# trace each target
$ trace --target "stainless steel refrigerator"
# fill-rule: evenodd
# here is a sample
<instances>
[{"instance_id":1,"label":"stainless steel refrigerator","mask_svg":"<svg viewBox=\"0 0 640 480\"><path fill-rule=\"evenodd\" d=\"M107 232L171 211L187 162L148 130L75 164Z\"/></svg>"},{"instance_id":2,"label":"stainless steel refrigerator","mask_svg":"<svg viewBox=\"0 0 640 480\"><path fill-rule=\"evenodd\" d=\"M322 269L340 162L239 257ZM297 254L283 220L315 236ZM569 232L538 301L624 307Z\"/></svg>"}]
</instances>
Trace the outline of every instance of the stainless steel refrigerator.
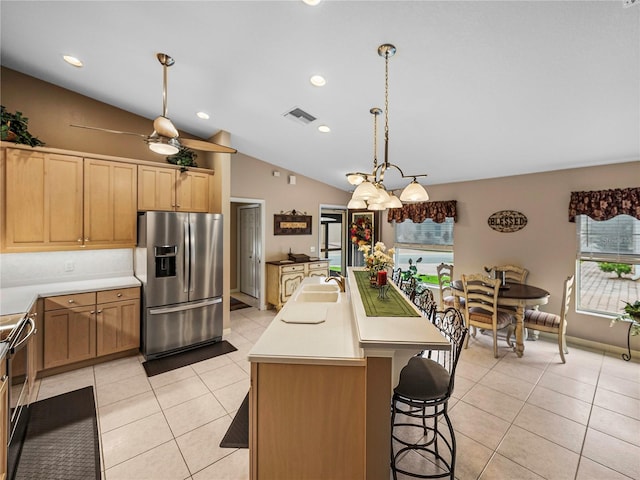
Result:
<instances>
[{"instance_id":1,"label":"stainless steel refrigerator","mask_svg":"<svg viewBox=\"0 0 640 480\"><path fill-rule=\"evenodd\" d=\"M138 216L138 240L134 262L134 273L143 285L142 319L141 326L141 348L145 358L152 359L221 340L223 328L222 293L222 271L223 249L222 242L223 220L220 214L165 212L144 212Z\"/></svg>"}]
</instances>

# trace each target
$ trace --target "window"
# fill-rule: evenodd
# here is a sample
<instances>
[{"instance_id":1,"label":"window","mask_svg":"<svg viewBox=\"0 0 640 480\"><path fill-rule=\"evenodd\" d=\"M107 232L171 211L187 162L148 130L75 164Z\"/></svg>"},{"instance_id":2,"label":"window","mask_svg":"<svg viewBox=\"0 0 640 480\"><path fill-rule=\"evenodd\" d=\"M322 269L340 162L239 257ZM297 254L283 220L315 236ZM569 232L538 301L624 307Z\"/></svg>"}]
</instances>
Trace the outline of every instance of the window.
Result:
<instances>
[{"instance_id":1,"label":"window","mask_svg":"<svg viewBox=\"0 0 640 480\"><path fill-rule=\"evenodd\" d=\"M585 215L576 216L578 243L578 249L576 273L577 283L577 291L576 302L578 310L617 316L621 314L625 302L633 303L640 298L640 221L628 215L618 215L608 220L596 221Z\"/></svg>"},{"instance_id":2,"label":"window","mask_svg":"<svg viewBox=\"0 0 640 480\"><path fill-rule=\"evenodd\" d=\"M454 219L449 217L442 223L437 223L430 219L427 219L421 223L415 223L410 220L395 224L395 249L394 268L409 269L409 259L417 268L419 274L423 276L423 283L438 284L436 267L441 263L453 263L453 235ZM418 258L422 258L421 262L417 263Z\"/></svg>"}]
</instances>

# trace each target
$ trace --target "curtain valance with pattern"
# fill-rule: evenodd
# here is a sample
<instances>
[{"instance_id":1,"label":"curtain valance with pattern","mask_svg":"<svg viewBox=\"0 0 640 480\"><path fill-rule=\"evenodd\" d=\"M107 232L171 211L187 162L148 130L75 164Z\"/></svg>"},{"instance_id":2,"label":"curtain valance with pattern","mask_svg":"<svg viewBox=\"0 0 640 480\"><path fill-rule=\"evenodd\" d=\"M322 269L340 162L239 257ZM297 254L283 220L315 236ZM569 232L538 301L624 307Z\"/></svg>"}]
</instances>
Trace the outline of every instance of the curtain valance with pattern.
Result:
<instances>
[{"instance_id":1,"label":"curtain valance with pattern","mask_svg":"<svg viewBox=\"0 0 640 480\"><path fill-rule=\"evenodd\" d=\"M595 191L575 192L571 192L571 197L569 207L569 222L575 222L576 215L586 215L595 220L601 221L611 219L618 215L629 215L640 220L640 187L632 187L630 188Z\"/></svg>"},{"instance_id":2,"label":"curtain valance with pattern","mask_svg":"<svg viewBox=\"0 0 640 480\"><path fill-rule=\"evenodd\" d=\"M388 209L388 223L393 221L400 223L408 219L416 223L421 223L428 219L430 219L437 223L443 223L447 217L453 218L455 223L457 221L456 200L448 201L423 202L405 205L401 208Z\"/></svg>"}]
</instances>

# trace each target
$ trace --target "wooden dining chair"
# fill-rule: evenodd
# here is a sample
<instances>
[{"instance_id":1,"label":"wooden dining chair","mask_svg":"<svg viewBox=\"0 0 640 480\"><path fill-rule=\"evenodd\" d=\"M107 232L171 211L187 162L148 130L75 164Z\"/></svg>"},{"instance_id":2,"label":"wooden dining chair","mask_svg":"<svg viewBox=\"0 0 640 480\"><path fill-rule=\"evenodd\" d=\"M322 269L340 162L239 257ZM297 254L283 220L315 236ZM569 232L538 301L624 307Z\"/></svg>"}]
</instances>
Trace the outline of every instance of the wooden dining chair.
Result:
<instances>
[{"instance_id":1,"label":"wooden dining chair","mask_svg":"<svg viewBox=\"0 0 640 480\"><path fill-rule=\"evenodd\" d=\"M575 279L575 275L567 277L564 283L564 289L561 307L560 315L541 311L536 309L525 310L524 315L524 327L528 329L557 334L559 351L562 363L566 363L564 354L568 354L565 337L567 324L567 315ZM511 328L507 335L507 341L509 341L512 330Z\"/></svg>"},{"instance_id":2,"label":"wooden dining chair","mask_svg":"<svg viewBox=\"0 0 640 480\"><path fill-rule=\"evenodd\" d=\"M484 269L492 278L496 278L502 280L502 274L504 271L505 281L507 282L524 284L529 273L527 269L516 265L500 265L496 266L485 266Z\"/></svg>"},{"instance_id":3,"label":"wooden dining chair","mask_svg":"<svg viewBox=\"0 0 640 480\"><path fill-rule=\"evenodd\" d=\"M476 274L464 275L461 276L464 291L465 301L465 314L468 328L473 327L485 330L491 330L493 334L493 343L494 357L498 358L497 339L497 331L508 326L512 323L512 315L499 309L498 306L498 299L499 289L501 282L499 279L493 279L482 274ZM468 336L465 343L465 348L468 348ZM506 342L510 345L510 341Z\"/></svg>"},{"instance_id":4,"label":"wooden dining chair","mask_svg":"<svg viewBox=\"0 0 640 480\"><path fill-rule=\"evenodd\" d=\"M439 302L439 309L443 310L447 307L455 307L455 300L450 284L453 279L453 273L454 265L442 263L436 267L438 279L440 295ZM459 304L462 310L464 307L464 299L460 297Z\"/></svg>"}]
</instances>

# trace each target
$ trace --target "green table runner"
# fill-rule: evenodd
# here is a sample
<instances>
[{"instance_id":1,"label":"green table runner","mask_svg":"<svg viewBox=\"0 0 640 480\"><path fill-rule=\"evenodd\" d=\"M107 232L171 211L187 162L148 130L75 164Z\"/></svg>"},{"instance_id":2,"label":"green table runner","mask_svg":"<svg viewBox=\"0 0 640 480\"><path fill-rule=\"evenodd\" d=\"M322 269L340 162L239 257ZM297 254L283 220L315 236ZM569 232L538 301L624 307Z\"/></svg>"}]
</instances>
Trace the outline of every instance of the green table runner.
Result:
<instances>
[{"instance_id":1,"label":"green table runner","mask_svg":"<svg viewBox=\"0 0 640 480\"><path fill-rule=\"evenodd\" d=\"M366 315L370 317L419 317L420 315L411 307L406 298L392 286L389 286L387 292L387 298L383 299L378 298L378 288L371 288L369 281L369 271L353 271L355 277L365 311Z\"/></svg>"}]
</instances>

